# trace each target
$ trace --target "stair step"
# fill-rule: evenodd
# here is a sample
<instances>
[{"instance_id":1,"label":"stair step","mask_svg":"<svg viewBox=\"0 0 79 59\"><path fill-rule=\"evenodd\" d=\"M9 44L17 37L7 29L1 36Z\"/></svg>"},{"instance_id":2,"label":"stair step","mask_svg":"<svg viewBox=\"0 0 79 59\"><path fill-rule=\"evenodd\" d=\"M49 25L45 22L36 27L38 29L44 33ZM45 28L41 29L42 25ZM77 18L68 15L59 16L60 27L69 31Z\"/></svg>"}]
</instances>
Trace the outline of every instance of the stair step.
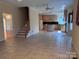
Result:
<instances>
[{"instance_id":1,"label":"stair step","mask_svg":"<svg viewBox=\"0 0 79 59\"><path fill-rule=\"evenodd\" d=\"M18 33L26 33L26 31L21 31Z\"/></svg>"},{"instance_id":2,"label":"stair step","mask_svg":"<svg viewBox=\"0 0 79 59\"><path fill-rule=\"evenodd\" d=\"M27 27L24 27L21 31L16 34L16 37L19 38L25 38L28 33L28 31Z\"/></svg>"},{"instance_id":3,"label":"stair step","mask_svg":"<svg viewBox=\"0 0 79 59\"><path fill-rule=\"evenodd\" d=\"M18 36L15 37L17 38L25 38L27 36L22 36L18 35Z\"/></svg>"},{"instance_id":4,"label":"stair step","mask_svg":"<svg viewBox=\"0 0 79 59\"><path fill-rule=\"evenodd\" d=\"M24 37L15 37L18 38L26 38Z\"/></svg>"},{"instance_id":5,"label":"stair step","mask_svg":"<svg viewBox=\"0 0 79 59\"><path fill-rule=\"evenodd\" d=\"M19 32L19 34L25 34L27 32Z\"/></svg>"},{"instance_id":6,"label":"stair step","mask_svg":"<svg viewBox=\"0 0 79 59\"><path fill-rule=\"evenodd\" d=\"M17 33L19 34L15 34L18 35L26 35L26 33Z\"/></svg>"},{"instance_id":7,"label":"stair step","mask_svg":"<svg viewBox=\"0 0 79 59\"><path fill-rule=\"evenodd\" d=\"M26 35L26 33L19 33L16 35Z\"/></svg>"},{"instance_id":8,"label":"stair step","mask_svg":"<svg viewBox=\"0 0 79 59\"><path fill-rule=\"evenodd\" d=\"M17 35L16 33L16 38L25 38L27 34L28 33L18 33Z\"/></svg>"}]
</instances>

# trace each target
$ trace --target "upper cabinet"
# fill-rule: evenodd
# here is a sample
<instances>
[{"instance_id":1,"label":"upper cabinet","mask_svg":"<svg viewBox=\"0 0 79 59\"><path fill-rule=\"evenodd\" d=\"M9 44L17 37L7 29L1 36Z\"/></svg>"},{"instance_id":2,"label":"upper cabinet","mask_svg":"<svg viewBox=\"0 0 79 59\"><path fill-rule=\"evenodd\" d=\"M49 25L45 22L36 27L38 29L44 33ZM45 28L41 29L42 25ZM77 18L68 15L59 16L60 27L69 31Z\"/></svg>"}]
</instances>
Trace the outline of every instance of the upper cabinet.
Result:
<instances>
[{"instance_id":1,"label":"upper cabinet","mask_svg":"<svg viewBox=\"0 0 79 59\"><path fill-rule=\"evenodd\" d=\"M57 19L57 15L39 15L39 19L45 21L45 22L50 21L56 21Z\"/></svg>"}]
</instances>

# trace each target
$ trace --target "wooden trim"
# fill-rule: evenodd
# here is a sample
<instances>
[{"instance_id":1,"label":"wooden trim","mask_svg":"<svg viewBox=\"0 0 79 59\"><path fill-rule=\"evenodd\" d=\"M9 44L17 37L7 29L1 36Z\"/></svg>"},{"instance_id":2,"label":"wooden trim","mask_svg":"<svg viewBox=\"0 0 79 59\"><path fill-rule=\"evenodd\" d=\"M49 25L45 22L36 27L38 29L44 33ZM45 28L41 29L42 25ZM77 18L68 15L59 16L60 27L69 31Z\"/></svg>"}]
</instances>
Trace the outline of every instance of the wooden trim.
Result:
<instances>
[{"instance_id":1,"label":"wooden trim","mask_svg":"<svg viewBox=\"0 0 79 59\"><path fill-rule=\"evenodd\" d=\"M77 8L77 12L76 21L76 25L78 25L79 27L79 0L78 1Z\"/></svg>"}]
</instances>

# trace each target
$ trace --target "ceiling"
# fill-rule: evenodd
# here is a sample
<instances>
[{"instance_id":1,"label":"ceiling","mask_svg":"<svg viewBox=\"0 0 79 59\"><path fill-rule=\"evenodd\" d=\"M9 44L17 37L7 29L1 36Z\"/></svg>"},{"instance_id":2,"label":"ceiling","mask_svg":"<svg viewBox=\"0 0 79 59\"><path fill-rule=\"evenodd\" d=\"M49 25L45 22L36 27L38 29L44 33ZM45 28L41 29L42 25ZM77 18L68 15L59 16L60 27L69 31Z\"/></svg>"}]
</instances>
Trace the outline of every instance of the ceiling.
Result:
<instances>
[{"instance_id":1,"label":"ceiling","mask_svg":"<svg viewBox=\"0 0 79 59\"><path fill-rule=\"evenodd\" d=\"M23 0L20 2L19 2L16 0L3 0L1 1L6 1L7 3L7 1L16 5L22 7L28 6L38 8L36 9L44 10L46 8L45 4L49 4L47 5L51 8L54 8L53 11L63 11L64 9L64 7L66 7L72 4L73 4L74 1L72 0Z\"/></svg>"},{"instance_id":2,"label":"ceiling","mask_svg":"<svg viewBox=\"0 0 79 59\"><path fill-rule=\"evenodd\" d=\"M30 6L37 7L41 7L45 4L48 4L52 7L56 7L54 6L58 7L62 7L64 5L69 5L73 3L73 0L23 0L20 2L19 2L16 0L1 0L3 1L7 1L15 4L19 6Z\"/></svg>"}]
</instances>

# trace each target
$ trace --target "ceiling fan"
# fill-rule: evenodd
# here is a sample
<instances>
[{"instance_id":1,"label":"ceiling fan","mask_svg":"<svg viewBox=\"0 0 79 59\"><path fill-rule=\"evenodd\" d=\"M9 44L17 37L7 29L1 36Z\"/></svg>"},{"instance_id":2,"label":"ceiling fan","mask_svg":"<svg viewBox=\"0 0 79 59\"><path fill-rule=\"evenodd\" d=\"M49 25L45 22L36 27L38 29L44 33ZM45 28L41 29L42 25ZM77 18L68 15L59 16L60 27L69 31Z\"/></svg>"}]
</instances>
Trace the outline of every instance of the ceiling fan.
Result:
<instances>
[{"instance_id":1,"label":"ceiling fan","mask_svg":"<svg viewBox=\"0 0 79 59\"><path fill-rule=\"evenodd\" d=\"M46 4L45 3L46 7L45 10L49 11L47 10L53 10L54 8L52 6L52 8L48 6L50 5Z\"/></svg>"}]
</instances>

